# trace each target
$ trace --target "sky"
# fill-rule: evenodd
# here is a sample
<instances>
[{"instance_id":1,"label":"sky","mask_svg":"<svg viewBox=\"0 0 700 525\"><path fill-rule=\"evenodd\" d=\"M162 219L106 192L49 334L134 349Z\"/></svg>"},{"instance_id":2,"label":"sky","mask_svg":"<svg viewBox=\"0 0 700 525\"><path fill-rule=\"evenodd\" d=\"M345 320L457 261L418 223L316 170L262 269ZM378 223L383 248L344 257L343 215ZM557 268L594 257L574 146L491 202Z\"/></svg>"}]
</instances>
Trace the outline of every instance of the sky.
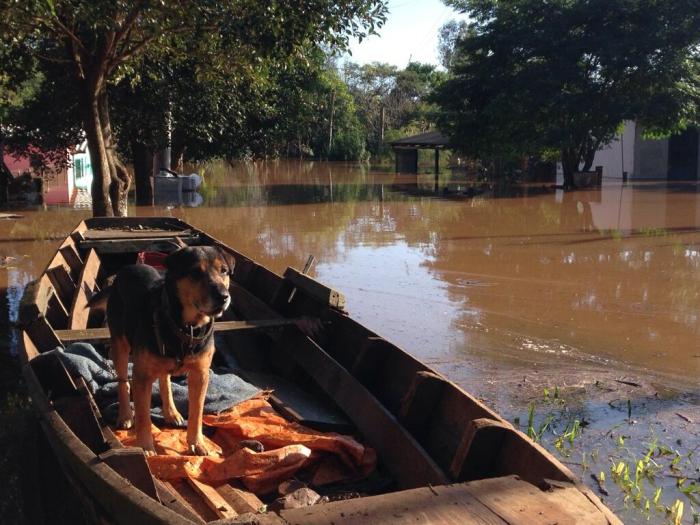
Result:
<instances>
[{"instance_id":1,"label":"sky","mask_svg":"<svg viewBox=\"0 0 700 525\"><path fill-rule=\"evenodd\" d=\"M439 28L450 19L466 19L466 16L458 13L438 0L390 0L387 21L379 31L379 35L366 38L360 44L356 39L352 41L350 47L351 55L345 59L363 64L376 61L389 63L404 68L410 60L439 65L437 50Z\"/></svg>"}]
</instances>

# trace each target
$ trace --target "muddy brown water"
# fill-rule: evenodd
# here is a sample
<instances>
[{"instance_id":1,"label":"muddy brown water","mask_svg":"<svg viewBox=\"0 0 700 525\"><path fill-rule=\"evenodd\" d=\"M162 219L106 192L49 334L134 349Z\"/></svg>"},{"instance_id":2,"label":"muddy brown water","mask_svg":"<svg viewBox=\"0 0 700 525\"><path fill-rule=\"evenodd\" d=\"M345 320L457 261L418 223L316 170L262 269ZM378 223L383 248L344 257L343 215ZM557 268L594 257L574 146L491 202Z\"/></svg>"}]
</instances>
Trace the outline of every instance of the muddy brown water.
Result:
<instances>
[{"instance_id":1,"label":"muddy brown water","mask_svg":"<svg viewBox=\"0 0 700 525\"><path fill-rule=\"evenodd\" d=\"M344 163L278 162L204 165L206 183L199 195L159 195L156 207L130 209L130 214L178 216L281 274L288 265L301 268L310 253L317 257L311 275L345 293L352 316L504 411L522 415L523 402L514 383L498 379L525 376L535 368L540 375L575 377L577 370L599 370L617 378L642 377L662 389L694 393L700 390L700 189L696 184L629 183L607 180L599 190L569 192L532 186L489 188L443 172L436 187L433 175L398 175ZM0 257L12 257L0 272L2 346L12 354L17 341L7 326L13 321L24 284L41 273L62 238L83 218L89 216L85 195L69 198L59 182L51 188L51 204L40 209L16 210L23 218L0 221Z\"/></svg>"}]
</instances>

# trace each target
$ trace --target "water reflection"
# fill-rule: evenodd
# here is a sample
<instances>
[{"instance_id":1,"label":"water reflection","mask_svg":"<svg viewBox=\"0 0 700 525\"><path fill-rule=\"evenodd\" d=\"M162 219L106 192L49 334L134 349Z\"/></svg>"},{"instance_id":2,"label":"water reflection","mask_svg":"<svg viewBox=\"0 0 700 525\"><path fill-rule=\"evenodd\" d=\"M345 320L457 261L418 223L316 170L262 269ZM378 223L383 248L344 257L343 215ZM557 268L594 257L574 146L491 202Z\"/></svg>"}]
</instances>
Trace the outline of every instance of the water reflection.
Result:
<instances>
[{"instance_id":1,"label":"water reflection","mask_svg":"<svg viewBox=\"0 0 700 525\"><path fill-rule=\"evenodd\" d=\"M676 186L605 183L601 189L566 193L549 188L528 186L499 188L441 175L436 192L434 176L396 175L359 166L331 163L269 162L205 166L206 184L200 191L204 202L199 208L163 207L132 209L132 213L155 215L172 214L198 226L280 273L290 264L300 268L309 253L317 256L316 276L347 294L350 311L363 322L427 361L452 367L463 381L475 380L470 371L474 363L529 363L534 360L567 362L590 361L616 366L641 367L696 383L700 367L698 345L700 300L700 195L696 184ZM53 208L42 211L28 211L22 220L0 223L0 248L3 254L29 254L19 262L23 272L35 275L48 259L55 245L41 239L68 232L84 212Z\"/></svg>"}]
</instances>

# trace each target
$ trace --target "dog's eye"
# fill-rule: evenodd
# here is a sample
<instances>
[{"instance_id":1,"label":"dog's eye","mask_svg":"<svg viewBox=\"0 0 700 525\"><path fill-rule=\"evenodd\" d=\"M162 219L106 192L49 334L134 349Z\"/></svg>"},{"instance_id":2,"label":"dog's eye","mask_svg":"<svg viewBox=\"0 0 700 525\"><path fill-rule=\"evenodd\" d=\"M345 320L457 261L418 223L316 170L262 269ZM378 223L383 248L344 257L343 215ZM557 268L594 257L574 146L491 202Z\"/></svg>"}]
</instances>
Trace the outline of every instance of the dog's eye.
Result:
<instances>
[{"instance_id":1,"label":"dog's eye","mask_svg":"<svg viewBox=\"0 0 700 525\"><path fill-rule=\"evenodd\" d=\"M229 273L229 271L228 267L224 266L222 266L220 271L222 275L225 275Z\"/></svg>"}]
</instances>

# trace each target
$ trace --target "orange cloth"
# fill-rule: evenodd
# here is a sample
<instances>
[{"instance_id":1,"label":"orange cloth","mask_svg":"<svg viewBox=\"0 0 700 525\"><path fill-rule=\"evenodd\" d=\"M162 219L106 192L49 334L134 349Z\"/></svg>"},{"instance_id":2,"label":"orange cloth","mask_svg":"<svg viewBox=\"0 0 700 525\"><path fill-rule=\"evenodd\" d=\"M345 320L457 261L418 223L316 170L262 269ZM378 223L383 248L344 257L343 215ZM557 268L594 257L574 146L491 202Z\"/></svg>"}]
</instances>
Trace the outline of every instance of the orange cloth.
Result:
<instances>
[{"instance_id":1,"label":"orange cloth","mask_svg":"<svg viewBox=\"0 0 700 525\"><path fill-rule=\"evenodd\" d=\"M317 432L297 423L288 421L278 414L265 399L258 397L241 403L230 410L218 415L204 415L204 424L217 429L211 439L205 437L205 444L212 454L208 456L189 456L185 429L159 429L154 425L152 429L155 448L158 455L147 458L152 473L159 479L172 480L190 477L206 483L217 485L232 479L240 479L249 490L261 494L274 491L279 483L294 476L301 469L320 461L319 469L332 470L336 475L320 477L335 481L366 476L373 470L376 464L376 455L373 450L365 447L351 437L338 434ZM266 450L259 454L237 444L243 439L254 439L262 442ZM125 446L135 446L135 432L131 431L116 431L117 436ZM339 459L343 468L337 467Z\"/></svg>"}]
</instances>

